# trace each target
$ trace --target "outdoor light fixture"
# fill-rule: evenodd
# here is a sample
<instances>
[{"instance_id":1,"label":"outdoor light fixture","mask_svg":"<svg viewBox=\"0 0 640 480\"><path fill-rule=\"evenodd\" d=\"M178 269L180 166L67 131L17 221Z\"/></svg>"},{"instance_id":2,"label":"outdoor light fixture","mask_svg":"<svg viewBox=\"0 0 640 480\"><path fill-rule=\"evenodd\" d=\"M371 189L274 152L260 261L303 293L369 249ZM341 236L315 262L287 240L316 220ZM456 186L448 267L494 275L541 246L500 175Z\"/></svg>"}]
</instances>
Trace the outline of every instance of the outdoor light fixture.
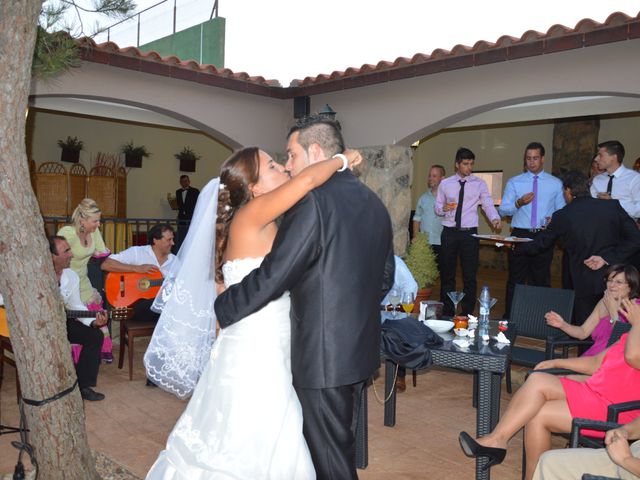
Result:
<instances>
[{"instance_id":1,"label":"outdoor light fixture","mask_svg":"<svg viewBox=\"0 0 640 480\"><path fill-rule=\"evenodd\" d=\"M337 112L335 112L329 104L325 104L323 108L317 113L321 116L325 117L330 120L335 120L335 119Z\"/></svg>"}]
</instances>

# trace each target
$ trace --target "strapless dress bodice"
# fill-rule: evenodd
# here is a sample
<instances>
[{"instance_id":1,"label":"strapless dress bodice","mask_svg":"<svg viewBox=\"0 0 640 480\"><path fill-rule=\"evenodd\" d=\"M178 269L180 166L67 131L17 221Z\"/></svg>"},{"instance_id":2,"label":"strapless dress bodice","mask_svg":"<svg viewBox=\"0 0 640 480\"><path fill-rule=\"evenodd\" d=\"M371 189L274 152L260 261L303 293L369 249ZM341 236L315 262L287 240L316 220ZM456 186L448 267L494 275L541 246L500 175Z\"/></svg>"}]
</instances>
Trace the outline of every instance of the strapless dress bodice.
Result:
<instances>
[{"instance_id":1,"label":"strapless dress bodice","mask_svg":"<svg viewBox=\"0 0 640 480\"><path fill-rule=\"evenodd\" d=\"M222 269L225 286L228 287L239 282L252 271L260 266L264 258L265 257L248 257L244 258L240 258L227 261L223 264Z\"/></svg>"}]
</instances>

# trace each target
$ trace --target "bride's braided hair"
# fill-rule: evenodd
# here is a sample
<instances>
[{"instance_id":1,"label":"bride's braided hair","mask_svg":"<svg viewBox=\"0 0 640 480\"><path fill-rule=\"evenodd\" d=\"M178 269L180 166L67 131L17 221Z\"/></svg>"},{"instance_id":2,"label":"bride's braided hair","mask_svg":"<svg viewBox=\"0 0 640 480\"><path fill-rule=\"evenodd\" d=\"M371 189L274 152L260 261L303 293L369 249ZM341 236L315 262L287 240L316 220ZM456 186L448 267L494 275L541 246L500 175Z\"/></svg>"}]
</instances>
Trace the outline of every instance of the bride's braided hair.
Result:
<instances>
[{"instance_id":1,"label":"bride's braided hair","mask_svg":"<svg viewBox=\"0 0 640 480\"><path fill-rule=\"evenodd\" d=\"M258 182L259 176L259 149L255 147L247 147L233 153L223 164L221 168L216 227L216 244L215 277L220 284L223 280L222 271L222 259L227 246L230 224L237 210L253 198L249 186Z\"/></svg>"}]
</instances>

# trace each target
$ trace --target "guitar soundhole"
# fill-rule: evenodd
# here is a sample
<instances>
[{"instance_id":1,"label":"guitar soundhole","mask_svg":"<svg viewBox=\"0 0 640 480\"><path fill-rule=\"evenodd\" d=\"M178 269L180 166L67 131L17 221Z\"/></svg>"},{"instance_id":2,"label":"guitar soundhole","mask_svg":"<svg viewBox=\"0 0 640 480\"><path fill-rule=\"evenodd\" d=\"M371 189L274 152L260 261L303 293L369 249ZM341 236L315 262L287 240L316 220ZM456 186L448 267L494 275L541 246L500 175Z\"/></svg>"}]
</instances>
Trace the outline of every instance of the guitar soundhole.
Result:
<instances>
[{"instance_id":1,"label":"guitar soundhole","mask_svg":"<svg viewBox=\"0 0 640 480\"><path fill-rule=\"evenodd\" d=\"M148 278L143 278L138 281L138 286L139 290L144 291L148 290L150 288L151 284L151 283Z\"/></svg>"}]
</instances>

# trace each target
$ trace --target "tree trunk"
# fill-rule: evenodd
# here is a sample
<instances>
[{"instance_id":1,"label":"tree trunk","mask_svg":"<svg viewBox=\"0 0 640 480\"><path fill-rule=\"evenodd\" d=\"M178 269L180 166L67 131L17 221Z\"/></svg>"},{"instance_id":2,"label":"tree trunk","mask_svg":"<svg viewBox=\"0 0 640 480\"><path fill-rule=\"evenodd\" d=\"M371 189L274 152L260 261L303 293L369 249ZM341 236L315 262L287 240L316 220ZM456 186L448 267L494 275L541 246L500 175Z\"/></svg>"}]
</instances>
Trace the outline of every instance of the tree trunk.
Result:
<instances>
[{"instance_id":1,"label":"tree trunk","mask_svg":"<svg viewBox=\"0 0 640 480\"><path fill-rule=\"evenodd\" d=\"M24 399L42 400L53 396L73 385L76 378L66 334L66 320L44 232L44 227L35 196L30 185L25 147L25 112L30 85L32 59L41 0L0 0L0 211L0 292L4 295L10 332ZM90 480L99 478L88 445L84 422L84 411L79 391L76 387L70 394L39 407L25 405L30 442L34 445L40 479L67 479Z\"/></svg>"}]
</instances>

